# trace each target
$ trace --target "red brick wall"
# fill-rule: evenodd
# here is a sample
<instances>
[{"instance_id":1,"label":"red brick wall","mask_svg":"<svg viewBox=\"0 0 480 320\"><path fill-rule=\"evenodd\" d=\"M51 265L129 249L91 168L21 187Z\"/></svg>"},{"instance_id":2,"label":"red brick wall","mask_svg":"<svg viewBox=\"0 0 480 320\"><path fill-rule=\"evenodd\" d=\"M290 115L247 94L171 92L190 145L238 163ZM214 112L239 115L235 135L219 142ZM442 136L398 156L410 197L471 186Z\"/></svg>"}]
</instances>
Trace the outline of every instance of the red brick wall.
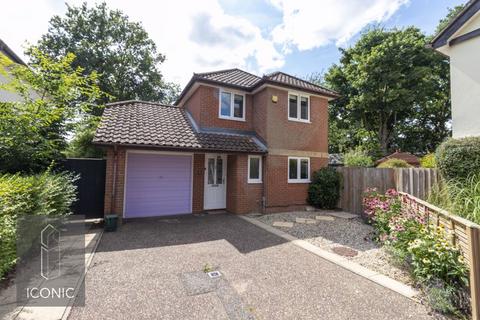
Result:
<instances>
[{"instance_id":1,"label":"red brick wall","mask_svg":"<svg viewBox=\"0 0 480 320\"><path fill-rule=\"evenodd\" d=\"M265 89L267 97L267 113L268 121L266 125L266 138L269 148L322 152L328 152L328 99L310 96L310 119L311 123L298 122L288 120L288 91L274 88ZM274 104L271 100L272 95L278 96L278 102Z\"/></svg>"},{"instance_id":2,"label":"red brick wall","mask_svg":"<svg viewBox=\"0 0 480 320\"><path fill-rule=\"evenodd\" d=\"M262 212L262 202L263 184L249 184L247 175L248 171L248 155L241 154L243 155L228 155L227 164L227 211L238 214L242 214L254 212Z\"/></svg>"},{"instance_id":3,"label":"red brick wall","mask_svg":"<svg viewBox=\"0 0 480 320\"><path fill-rule=\"evenodd\" d=\"M253 99L252 95L246 94L245 97L245 121L228 120L219 118L219 88L202 85L200 85L190 98L185 102L184 106L192 115L198 125L203 128L213 127L218 128L225 128L241 130L253 130L252 121L253 123Z\"/></svg>"},{"instance_id":4,"label":"red brick wall","mask_svg":"<svg viewBox=\"0 0 480 320\"><path fill-rule=\"evenodd\" d=\"M271 98L267 89L264 89L257 93L253 97L253 106L254 104L253 113L253 126L256 133L263 139L267 142L267 126L266 128L267 120L267 111L268 103Z\"/></svg>"},{"instance_id":5,"label":"red brick wall","mask_svg":"<svg viewBox=\"0 0 480 320\"><path fill-rule=\"evenodd\" d=\"M193 173L193 184L192 207L192 213L199 213L203 211L204 207L204 186L205 164L205 154L194 154Z\"/></svg>"},{"instance_id":6,"label":"red brick wall","mask_svg":"<svg viewBox=\"0 0 480 320\"><path fill-rule=\"evenodd\" d=\"M288 156L278 156L270 155L266 157L265 166L266 171L264 180L265 184L266 204L267 212L273 212L290 210L295 209L300 209L304 210L306 203L307 193L308 187L308 183L288 183ZM318 158L310 157L310 176L318 169L327 165L328 161L326 158Z\"/></svg>"},{"instance_id":7,"label":"red brick wall","mask_svg":"<svg viewBox=\"0 0 480 320\"><path fill-rule=\"evenodd\" d=\"M115 192L115 196L112 203L112 195L113 191L112 186L113 182L114 160L114 151L113 147L107 149L106 166L106 182L105 191L104 210L105 214L117 214L121 220L123 213L124 186L125 180L125 163L126 153L124 148L117 148L117 167L116 171Z\"/></svg>"}]
</instances>

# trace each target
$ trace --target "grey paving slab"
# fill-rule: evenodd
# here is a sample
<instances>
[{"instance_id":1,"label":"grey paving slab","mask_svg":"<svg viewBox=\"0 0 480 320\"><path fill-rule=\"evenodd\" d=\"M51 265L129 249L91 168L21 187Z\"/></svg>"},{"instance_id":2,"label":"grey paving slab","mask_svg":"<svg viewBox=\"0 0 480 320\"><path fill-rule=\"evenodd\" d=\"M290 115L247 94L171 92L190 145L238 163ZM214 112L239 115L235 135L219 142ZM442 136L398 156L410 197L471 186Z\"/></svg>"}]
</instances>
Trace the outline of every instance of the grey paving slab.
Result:
<instances>
[{"instance_id":1,"label":"grey paving slab","mask_svg":"<svg viewBox=\"0 0 480 320\"><path fill-rule=\"evenodd\" d=\"M147 219L128 222L115 233L105 233L89 268L86 279L85 307L74 307L68 319L279 319L431 319L425 307L334 264L256 226L233 215L200 216L179 218L180 223L171 224L161 223L159 219ZM202 271L207 263L223 274L217 289L189 296L180 275Z\"/></svg>"}]
</instances>

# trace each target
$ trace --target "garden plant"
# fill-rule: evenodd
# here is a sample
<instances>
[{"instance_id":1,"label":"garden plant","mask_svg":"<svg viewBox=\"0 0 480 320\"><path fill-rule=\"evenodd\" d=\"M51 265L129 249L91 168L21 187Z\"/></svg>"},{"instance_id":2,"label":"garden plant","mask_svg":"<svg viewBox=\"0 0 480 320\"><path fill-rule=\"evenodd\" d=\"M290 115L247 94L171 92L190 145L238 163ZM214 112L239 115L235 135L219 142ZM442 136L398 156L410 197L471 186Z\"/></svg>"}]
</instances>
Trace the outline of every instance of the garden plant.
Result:
<instances>
[{"instance_id":1,"label":"garden plant","mask_svg":"<svg viewBox=\"0 0 480 320\"><path fill-rule=\"evenodd\" d=\"M424 291L426 299L434 310L439 312L457 315L464 315L469 312L468 279L468 269L458 248L452 244L450 232L441 227L432 226L422 214L415 210L402 207L398 194L395 190L389 190L384 194L379 193L376 189L366 189L364 196L364 210L367 219L375 229L375 239L391 252L396 261L403 261L402 267L407 268L415 282Z\"/></svg>"}]
</instances>

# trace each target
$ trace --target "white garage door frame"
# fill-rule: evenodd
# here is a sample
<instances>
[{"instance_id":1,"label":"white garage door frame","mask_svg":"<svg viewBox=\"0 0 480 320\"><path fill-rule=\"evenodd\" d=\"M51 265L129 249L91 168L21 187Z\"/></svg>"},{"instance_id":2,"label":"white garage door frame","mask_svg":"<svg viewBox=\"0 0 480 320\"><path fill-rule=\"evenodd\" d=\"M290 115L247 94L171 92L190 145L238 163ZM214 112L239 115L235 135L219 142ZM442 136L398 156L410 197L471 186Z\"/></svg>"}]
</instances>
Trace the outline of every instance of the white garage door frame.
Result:
<instances>
[{"instance_id":1,"label":"white garage door frame","mask_svg":"<svg viewBox=\"0 0 480 320\"><path fill-rule=\"evenodd\" d=\"M127 181L128 167L128 155L133 153L140 154L146 154L167 155L191 156L191 168L190 191L190 215L193 210L193 181L194 177L193 175L194 157L194 153L188 152L175 152L165 151L145 150L127 149L125 153L124 179L123 194L123 203L122 207L123 207L122 217L125 218L126 200Z\"/></svg>"}]
</instances>

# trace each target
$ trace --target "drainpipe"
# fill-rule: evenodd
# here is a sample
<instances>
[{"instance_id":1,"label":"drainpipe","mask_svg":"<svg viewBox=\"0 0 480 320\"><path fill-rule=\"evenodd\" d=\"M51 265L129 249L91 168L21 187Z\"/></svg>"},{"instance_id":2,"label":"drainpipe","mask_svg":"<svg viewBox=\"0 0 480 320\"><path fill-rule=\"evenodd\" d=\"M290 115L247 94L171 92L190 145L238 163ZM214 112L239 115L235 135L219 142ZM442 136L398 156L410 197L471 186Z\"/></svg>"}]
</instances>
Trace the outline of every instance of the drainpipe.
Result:
<instances>
[{"instance_id":1,"label":"drainpipe","mask_svg":"<svg viewBox=\"0 0 480 320\"><path fill-rule=\"evenodd\" d=\"M118 156L117 145L114 145L113 150L114 154L113 165L113 174L112 185L111 200L110 213L112 214L116 214L114 211L115 206L116 186L117 165L118 160Z\"/></svg>"},{"instance_id":2,"label":"drainpipe","mask_svg":"<svg viewBox=\"0 0 480 320\"><path fill-rule=\"evenodd\" d=\"M262 158L262 176L263 180L262 189L262 214L265 214L266 212L267 201L266 196L266 187L267 181L266 177L267 169L266 155L263 155Z\"/></svg>"}]
</instances>

